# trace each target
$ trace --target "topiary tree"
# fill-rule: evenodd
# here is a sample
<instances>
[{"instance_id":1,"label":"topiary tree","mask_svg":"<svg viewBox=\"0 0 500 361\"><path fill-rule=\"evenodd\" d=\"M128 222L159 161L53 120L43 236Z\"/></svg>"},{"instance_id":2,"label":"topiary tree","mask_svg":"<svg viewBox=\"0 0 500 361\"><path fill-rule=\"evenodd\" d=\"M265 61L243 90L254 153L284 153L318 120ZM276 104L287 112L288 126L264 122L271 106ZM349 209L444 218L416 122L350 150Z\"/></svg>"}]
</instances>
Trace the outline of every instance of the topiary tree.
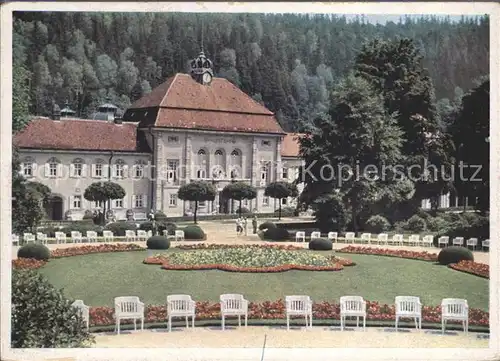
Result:
<instances>
[{"instance_id":1,"label":"topiary tree","mask_svg":"<svg viewBox=\"0 0 500 361\"><path fill-rule=\"evenodd\" d=\"M468 249L464 247L450 246L442 249L438 255L438 260L439 264L444 265L452 264L453 263L457 263L463 260L474 261L474 257L472 252Z\"/></svg>"},{"instance_id":2,"label":"topiary tree","mask_svg":"<svg viewBox=\"0 0 500 361\"><path fill-rule=\"evenodd\" d=\"M19 249L17 254L18 258L31 258L39 260L48 260L50 257L50 251L46 246L42 244L37 244L31 243L23 246Z\"/></svg>"},{"instance_id":3,"label":"topiary tree","mask_svg":"<svg viewBox=\"0 0 500 361\"><path fill-rule=\"evenodd\" d=\"M242 212L242 200L246 199L248 200L255 199L257 195L257 192L255 188L249 184L242 182L236 182L226 185L222 191L222 195L224 198L233 199L239 201L238 213L241 218Z\"/></svg>"},{"instance_id":4,"label":"topiary tree","mask_svg":"<svg viewBox=\"0 0 500 361\"><path fill-rule=\"evenodd\" d=\"M122 186L118 184L113 182L108 181L106 182L97 182L93 183L86 188L84 194L84 198L89 201L94 202L103 202L103 212L106 216L106 205L109 200L121 199L125 197L126 193Z\"/></svg>"},{"instance_id":5,"label":"topiary tree","mask_svg":"<svg viewBox=\"0 0 500 361\"><path fill-rule=\"evenodd\" d=\"M216 191L215 186L211 183L204 181L194 181L192 182L181 186L178 192L178 198L185 201L190 201L195 202L194 217L194 223L197 224L197 219L198 203L201 201L212 201L215 199Z\"/></svg>"},{"instance_id":6,"label":"topiary tree","mask_svg":"<svg viewBox=\"0 0 500 361\"><path fill-rule=\"evenodd\" d=\"M372 233L381 233L385 232L389 230L391 225L389 221L384 217L380 215L372 215L367 221L365 226L365 230Z\"/></svg>"},{"instance_id":7,"label":"topiary tree","mask_svg":"<svg viewBox=\"0 0 500 361\"><path fill-rule=\"evenodd\" d=\"M170 241L167 237L158 235L150 237L147 241L146 245L148 249L157 250L165 250L169 248L170 246Z\"/></svg>"},{"instance_id":8,"label":"topiary tree","mask_svg":"<svg viewBox=\"0 0 500 361\"><path fill-rule=\"evenodd\" d=\"M12 269L12 291L11 348L72 348L89 347L94 341L94 337L87 331L82 318L77 310L71 306L71 301L66 298L61 290L58 290L52 285L39 273L32 270L20 270Z\"/></svg>"},{"instance_id":9,"label":"topiary tree","mask_svg":"<svg viewBox=\"0 0 500 361\"><path fill-rule=\"evenodd\" d=\"M298 197L298 191L297 187L294 183L290 183L282 181L279 181L270 183L266 188L264 195L275 199L279 199L279 208L278 213L279 221L281 218L281 201L283 198L294 197Z\"/></svg>"},{"instance_id":10,"label":"topiary tree","mask_svg":"<svg viewBox=\"0 0 500 361\"><path fill-rule=\"evenodd\" d=\"M311 250L325 250L325 251L334 249L333 248L333 244L331 240L325 239L314 239L309 242L308 248Z\"/></svg>"},{"instance_id":11,"label":"topiary tree","mask_svg":"<svg viewBox=\"0 0 500 361\"><path fill-rule=\"evenodd\" d=\"M202 229L199 226L195 225L191 225L186 227L183 229L185 239L190 240L204 240L206 239L206 235Z\"/></svg>"}]
</instances>

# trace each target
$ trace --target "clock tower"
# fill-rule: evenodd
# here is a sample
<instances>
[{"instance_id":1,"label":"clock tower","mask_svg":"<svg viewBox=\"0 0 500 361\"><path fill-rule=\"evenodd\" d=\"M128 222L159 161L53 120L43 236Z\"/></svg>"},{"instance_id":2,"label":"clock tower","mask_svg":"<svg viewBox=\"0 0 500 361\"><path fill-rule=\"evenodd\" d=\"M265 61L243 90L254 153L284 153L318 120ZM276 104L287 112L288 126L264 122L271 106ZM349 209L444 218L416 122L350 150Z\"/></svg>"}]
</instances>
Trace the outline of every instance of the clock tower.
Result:
<instances>
[{"instance_id":1,"label":"clock tower","mask_svg":"<svg viewBox=\"0 0 500 361\"><path fill-rule=\"evenodd\" d=\"M214 75L212 68L213 65L211 60L206 57L203 51L201 51L197 58L193 59L190 64L190 73L193 79L197 82L204 85L210 85Z\"/></svg>"}]
</instances>

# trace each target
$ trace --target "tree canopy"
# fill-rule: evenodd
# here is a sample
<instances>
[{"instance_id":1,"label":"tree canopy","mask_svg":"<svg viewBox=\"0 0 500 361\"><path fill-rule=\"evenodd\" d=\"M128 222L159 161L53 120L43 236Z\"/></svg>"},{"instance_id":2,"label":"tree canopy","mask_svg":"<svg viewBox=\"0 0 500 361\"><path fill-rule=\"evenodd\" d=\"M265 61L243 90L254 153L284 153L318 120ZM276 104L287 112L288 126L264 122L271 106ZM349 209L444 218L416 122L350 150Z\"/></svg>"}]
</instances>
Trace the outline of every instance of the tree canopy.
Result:
<instances>
[{"instance_id":1,"label":"tree canopy","mask_svg":"<svg viewBox=\"0 0 500 361\"><path fill-rule=\"evenodd\" d=\"M107 205L106 203L110 200L121 199L125 197L126 193L122 186L118 184L113 182L108 181L106 182L96 182L89 185L85 190L83 195L86 200L93 202L103 202L103 212L106 216L106 209Z\"/></svg>"},{"instance_id":2,"label":"tree canopy","mask_svg":"<svg viewBox=\"0 0 500 361\"><path fill-rule=\"evenodd\" d=\"M195 203L194 216L194 223L197 223L197 218L198 206L200 201L212 201L215 199L216 191L215 187L212 183L204 181L194 181L184 185L179 188L178 193L178 198L185 201L191 201Z\"/></svg>"},{"instance_id":3,"label":"tree canopy","mask_svg":"<svg viewBox=\"0 0 500 361\"><path fill-rule=\"evenodd\" d=\"M279 205L279 219L281 219L281 203L281 199L291 197L298 197L298 191L297 187L295 183L290 183L283 181L277 181L271 183L266 186L264 194L265 196L273 198L280 200Z\"/></svg>"},{"instance_id":4,"label":"tree canopy","mask_svg":"<svg viewBox=\"0 0 500 361\"><path fill-rule=\"evenodd\" d=\"M225 198L229 199L233 199L239 201L239 215L241 218L242 208L242 200L246 199L247 200L255 199L257 196L257 192L255 188L249 184L242 182L235 182L229 184L224 187L221 194Z\"/></svg>"}]
</instances>

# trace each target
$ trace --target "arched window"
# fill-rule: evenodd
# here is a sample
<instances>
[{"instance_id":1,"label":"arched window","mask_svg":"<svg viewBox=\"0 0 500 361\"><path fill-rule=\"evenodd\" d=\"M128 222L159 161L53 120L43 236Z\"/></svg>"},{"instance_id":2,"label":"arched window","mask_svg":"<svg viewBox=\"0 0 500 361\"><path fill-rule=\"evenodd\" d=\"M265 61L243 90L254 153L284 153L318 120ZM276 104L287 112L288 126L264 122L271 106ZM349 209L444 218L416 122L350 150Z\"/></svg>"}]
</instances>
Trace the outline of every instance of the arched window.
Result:
<instances>
[{"instance_id":1,"label":"arched window","mask_svg":"<svg viewBox=\"0 0 500 361\"><path fill-rule=\"evenodd\" d=\"M231 153L231 177L233 178L238 178L242 176L243 172L242 156L242 152L238 149L234 149ZM234 173L234 177L233 176Z\"/></svg>"},{"instance_id":2,"label":"arched window","mask_svg":"<svg viewBox=\"0 0 500 361\"><path fill-rule=\"evenodd\" d=\"M208 152L204 149L203 148L198 150L197 157L195 165L196 173L196 177L199 179L206 178L206 176L208 168Z\"/></svg>"},{"instance_id":3,"label":"arched window","mask_svg":"<svg viewBox=\"0 0 500 361\"><path fill-rule=\"evenodd\" d=\"M72 177L82 177L84 172L83 173L84 164L84 160L80 158L77 158L73 160L70 169L71 167L71 173L70 173Z\"/></svg>"},{"instance_id":4,"label":"arched window","mask_svg":"<svg viewBox=\"0 0 500 361\"><path fill-rule=\"evenodd\" d=\"M204 149L200 149L198 152L198 155L206 155L206 153Z\"/></svg>"},{"instance_id":5,"label":"arched window","mask_svg":"<svg viewBox=\"0 0 500 361\"><path fill-rule=\"evenodd\" d=\"M118 178L124 178L125 170L125 162L121 159L117 159L117 160L115 163L115 177Z\"/></svg>"},{"instance_id":6,"label":"arched window","mask_svg":"<svg viewBox=\"0 0 500 361\"><path fill-rule=\"evenodd\" d=\"M226 170L226 164L225 153L223 149L217 149L214 154L215 155L214 160L214 165L212 173L214 177L219 179L223 178L227 171Z\"/></svg>"},{"instance_id":7,"label":"arched window","mask_svg":"<svg viewBox=\"0 0 500 361\"><path fill-rule=\"evenodd\" d=\"M232 151L231 156L239 156L240 154L240 152L239 151L235 149L235 150Z\"/></svg>"},{"instance_id":8,"label":"arched window","mask_svg":"<svg viewBox=\"0 0 500 361\"><path fill-rule=\"evenodd\" d=\"M134 178L138 179L142 179L144 176L144 171L146 164L146 162L142 160L139 160L135 163L134 168Z\"/></svg>"},{"instance_id":9,"label":"arched window","mask_svg":"<svg viewBox=\"0 0 500 361\"><path fill-rule=\"evenodd\" d=\"M34 174L34 170L33 170L35 163L35 162L34 158L30 157L26 157L23 159L22 170L22 174L26 177L32 177Z\"/></svg>"},{"instance_id":10,"label":"arched window","mask_svg":"<svg viewBox=\"0 0 500 361\"><path fill-rule=\"evenodd\" d=\"M224 154L222 150L219 149L215 151L215 156L223 156L223 154Z\"/></svg>"},{"instance_id":11,"label":"arched window","mask_svg":"<svg viewBox=\"0 0 500 361\"><path fill-rule=\"evenodd\" d=\"M57 177L59 172L59 166L60 162L57 158L53 157L49 159L48 164L48 176L51 177Z\"/></svg>"}]
</instances>

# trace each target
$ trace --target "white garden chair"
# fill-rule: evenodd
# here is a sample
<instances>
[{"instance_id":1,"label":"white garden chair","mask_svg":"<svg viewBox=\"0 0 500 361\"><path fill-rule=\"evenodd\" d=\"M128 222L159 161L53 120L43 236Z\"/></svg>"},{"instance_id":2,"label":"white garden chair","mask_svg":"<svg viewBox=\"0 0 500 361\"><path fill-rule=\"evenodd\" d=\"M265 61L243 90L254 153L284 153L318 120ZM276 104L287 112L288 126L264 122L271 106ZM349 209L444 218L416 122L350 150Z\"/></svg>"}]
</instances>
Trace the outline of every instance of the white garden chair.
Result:
<instances>
[{"instance_id":1,"label":"white garden chair","mask_svg":"<svg viewBox=\"0 0 500 361\"><path fill-rule=\"evenodd\" d=\"M469 238L466 242L466 246L469 247L469 246L473 248L473 250L475 250L478 244L478 239L476 238Z\"/></svg>"},{"instance_id":2,"label":"white garden chair","mask_svg":"<svg viewBox=\"0 0 500 361\"><path fill-rule=\"evenodd\" d=\"M167 296L167 307L168 327L168 331L171 332L172 317L184 317L186 322L186 328L189 328L189 317L193 318L192 319L192 328L194 328L195 314L196 306L196 302L192 300L191 295L179 295L171 295Z\"/></svg>"},{"instance_id":3,"label":"white garden chair","mask_svg":"<svg viewBox=\"0 0 500 361\"><path fill-rule=\"evenodd\" d=\"M238 323L241 327L241 316L245 316L245 327L247 327L248 311L248 301L244 299L243 295L239 294L224 294L220 296L220 303L222 322L222 330L226 329L225 328L225 317L230 316L238 316Z\"/></svg>"},{"instance_id":4,"label":"white garden chair","mask_svg":"<svg viewBox=\"0 0 500 361\"><path fill-rule=\"evenodd\" d=\"M41 232L37 232L36 237L38 242L42 244L47 244L47 235Z\"/></svg>"},{"instance_id":5,"label":"white garden chair","mask_svg":"<svg viewBox=\"0 0 500 361\"><path fill-rule=\"evenodd\" d=\"M103 233L103 238L104 242L113 242L114 240L114 236L113 232L108 230L104 230Z\"/></svg>"},{"instance_id":6,"label":"white garden chair","mask_svg":"<svg viewBox=\"0 0 500 361\"><path fill-rule=\"evenodd\" d=\"M361 236L361 241L362 243L366 243L369 244L371 240L371 233L363 233Z\"/></svg>"},{"instance_id":7,"label":"white garden chair","mask_svg":"<svg viewBox=\"0 0 500 361\"><path fill-rule=\"evenodd\" d=\"M23 236L23 240L24 244L33 243L37 242L36 241L36 236L31 233L24 233Z\"/></svg>"},{"instance_id":8,"label":"white garden chair","mask_svg":"<svg viewBox=\"0 0 500 361\"><path fill-rule=\"evenodd\" d=\"M88 231L87 230L86 235L87 242L97 242L98 240L97 232L95 231Z\"/></svg>"},{"instance_id":9,"label":"white garden chair","mask_svg":"<svg viewBox=\"0 0 500 361\"><path fill-rule=\"evenodd\" d=\"M296 232L295 237L295 241L298 242L299 242L299 240L303 242L305 242L305 232L303 231L298 231L300 232Z\"/></svg>"},{"instance_id":10,"label":"white garden chair","mask_svg":"<svg viewBox=\"0 0 500 361\"><path fill-rule=\"evenodd\" d=\"M150 231L147 231L147 237L149 238L153 236L153 234L152 230L148 230Z\"/></svg>"},{"instance_id":11,"label":"white garden chair","mask_svg":"<svg viewBox=\"0 0 500 361\"><path fill-rule=\"evenodd\" d=\"M446 248L449 244L449 237L447 236L442 236L438 238L438 246L441 247L441 245L444 245Z\"/></svg>"},{"instance_id":12,"label":"white garden chair","mask_svg":"<svg viewBox=\"0 0 500 361\"><path fill-rule=\"evenodd\" d=\"M126 230L125 233L125 241L130 241L132 242L136 240L136 235L135 231L131 230Z\"/></svg>"},{"instance_id":13,"label":"white garden chair","mask_svg":"<svg viewBox=\"0 0 500 361\"><path fill-rule=\"evenodd\" d=\"M482 250L483 248L483 251L486 246L489 250L490 244L490 240L488 239L484 240L482 242Z\"/></svg>"},{"instance_id":14,"label":"white garden chair","mask_svg":"<svg viewBox=\"0 0 500 361\"><path fill-rule=\"evenodd\" d=\"M353 232L347 232L345 235L345 242L348 243L355 243L355 233Z\"/></svg>"},{"instance_id":15,"label":"white garden chair","mask_svg":"<svg viewBox=\"0 0 500 361\"><path fill-rule=\"evenodd\" d=\"M317 239L321 238L321 233L316 231L314 232L312 232L310 238L311 241L315 239Z\"/></svg>"},{"instance_id":16,"label":"white garden chair","mask_svg":"<svg viewBox=\"0 0 500 361\"><path fill-rule=\"evenodd\" d=\"M380 233L382 234L378 234L377 239L377 243L379 244L383 244L387 245L388 243L388 234L384 233Z\"/></svg>"},{"instance_id":17,"label":"white garden chair","mask_svg":"<svg viewBox=\"0 0 500 361\"><path fill-rule=\"evenodd\" d=\"M312 328L312 301L310 297L306 295L296 295L292 296L285 296L286 312L287 326L287 330L289 330L290 316L304 316L305 318L306 328Z\"/></svg>"},{"instance_id":18,"label":"white garden chair","mask_svg":"<svg viewBox=\"0 0 500 361\"><path fill-rule=\"evenodd\" d=\"M412 234L414 235L410 235L409 240L411 245L415 246L419 246L420 242L420 236L417 234Z\"/></svg>"},{"instance_id":19,"label":"white garden chair","mask_svg":"<svg viewBox=\"0 0 500 361\"><path fill-rule=\"evenodd\" d=\"M391 243L395 245L403 246L403 240L404 239L402 234L397 234L393 235Z\"/></svg>"},{"instance_id":20,"label":"white garden chair","mask_svg":"<svg viewBox=\"0 0 500 361\"><path fill-rule=\"evenodd\" d=\"M19 236L15 234L12 234L11 236L13 246L14 245L19 246Z\"/></svg>"},{"instance_id":21,"label":"white garden chair","mask_svg":"<svg viewBox=\"0 0 500 361\"><path fill-rule=\"evenodd\" d=\"M421 329L421 325L422 317L421 313L422 305L420 301L419 297L411 296L397 296L395 299L396 310L395 317L395 327L397 332L398 327L398 323L400 318L413 318L417 329Z\"/></svg>"},{"instance_id":22,"label":"white garden chair","mask_svg":"<svg viewBox=\"0 0 500 361\"><path fill-rule=\"evenodd\" d=\"M422 238L422 242L423 246L425 246L432 247L433 245L434 240L434 236L432 235L427 235Z\"/></svg>"},{"instance_id":23,"label":"white garden chair","mask_svg":"<svg viewBox=\"0 0 500 361\"><path fill-rule=\"evenodd\" d=\"M342 296L340 299L340 313L341 329L343 331L345 326L347 317L356 317L356 327L359 327L359 318L362 317L363 321L363 330L367 329L366 328L366 318L367 314L366 309L366 301L360 296Z\"/></svg>"},{"instance_id":24,"label":"white garden chair","mask_svg":"<svg viewBox=\"0 0 500 361\"><path fill-rule=\"evenodd\" d=\"M89 314L89 306L85 305L83 301L81 300L76 300L72 303L72 307L77 308L80 314L86 325L86 328L88 331L89 327L89 319L90 321Z\"/></svg>"},{"instance_id":25,"label":"white garden chair","mask_svg":"<svg viewBox=\"0 0 500 361\"><path fill-rule=\"evenodd\" d=\"M455 237L452 242L453 245L456 246L463 246L464 244L464 237Z\"/></svg>"},{"instance_id":26,"label":"white garden chair","mask_svg":"<svg viewBox=\"0 0 500 361\"><path fill-rule=\"evenodd\" d=\"M185 234L183 230L176 230L175 233L175 241L183 241L185 238Z\"/></svg>"},{"instance_id":27,"label":"white garden chair","mask_svg":"<svg viewBox=\"0 0 500 361\"><path fill-rule=\"evenodd\" d=\"M465 334L469 333L468 332L468 305L467 300L463 299L446 298L442 300L441 306L442 318L442 332L444 335L446 325L446 321L451 320L461 321L463 325Z\"/></svg>"},{"instance_id":28,"label":"white garden chair","mask_svg":"<svg viewBox=\"0 0 500 361\"><path fill-rule=\"evenodd\" d=\"M58 232L60 231L56 232L55 233L56 243L58 244L62 243L66 243L67 241L67 237L65 233L63 232Z\"/></svg>"},{"instance_id":29,"label":"white garden chair","mask_svg":"<svg viewBox=\"0 0 500 361\"><path fill-rule=\"evenodd\" d=\"M136 320L139 319L141 320L141 330L145 329L144 328L144 303L139 300L139 297L135 296L127 296L123 297L117 297L114 299L115 311L114 315L116 322L116 329L118 334L120 334L120 324L121 320L129 319L133 319L134 323L134 330L136 330Z\"/></svg>"},{"instance_id":30,"label":"white garden chair","mask_svg":"<svg viewBox=\"0 0 500 361\"><path fill-rule=\"evenodd\" d=\"M139 241L144 240L142 241L147 241L148 236L147 231L143 230L137 230L137 234L136 239Z\"/></svg>"},{"instance_id":31,"label":"white garden chair","mask_svg":"<svg viewBox=\"0 0 500 361\"><path fill-rule=\"evenodd\" d=\"M82 236L81 232L77 231L71 231L71 239L73 243L82 243Z\"/></svg>"},{"instance_id":32,"label":"white garden chair","mask_svg":"<svg viewBox=\"0 0 500 361\"><path fill-rule=\"evenodd\" d=\"M336 232L328 232L328 236L327 234L328 239L335 243L337 242L338 238L338 233Z\"/></svg>"}]
</instances>

